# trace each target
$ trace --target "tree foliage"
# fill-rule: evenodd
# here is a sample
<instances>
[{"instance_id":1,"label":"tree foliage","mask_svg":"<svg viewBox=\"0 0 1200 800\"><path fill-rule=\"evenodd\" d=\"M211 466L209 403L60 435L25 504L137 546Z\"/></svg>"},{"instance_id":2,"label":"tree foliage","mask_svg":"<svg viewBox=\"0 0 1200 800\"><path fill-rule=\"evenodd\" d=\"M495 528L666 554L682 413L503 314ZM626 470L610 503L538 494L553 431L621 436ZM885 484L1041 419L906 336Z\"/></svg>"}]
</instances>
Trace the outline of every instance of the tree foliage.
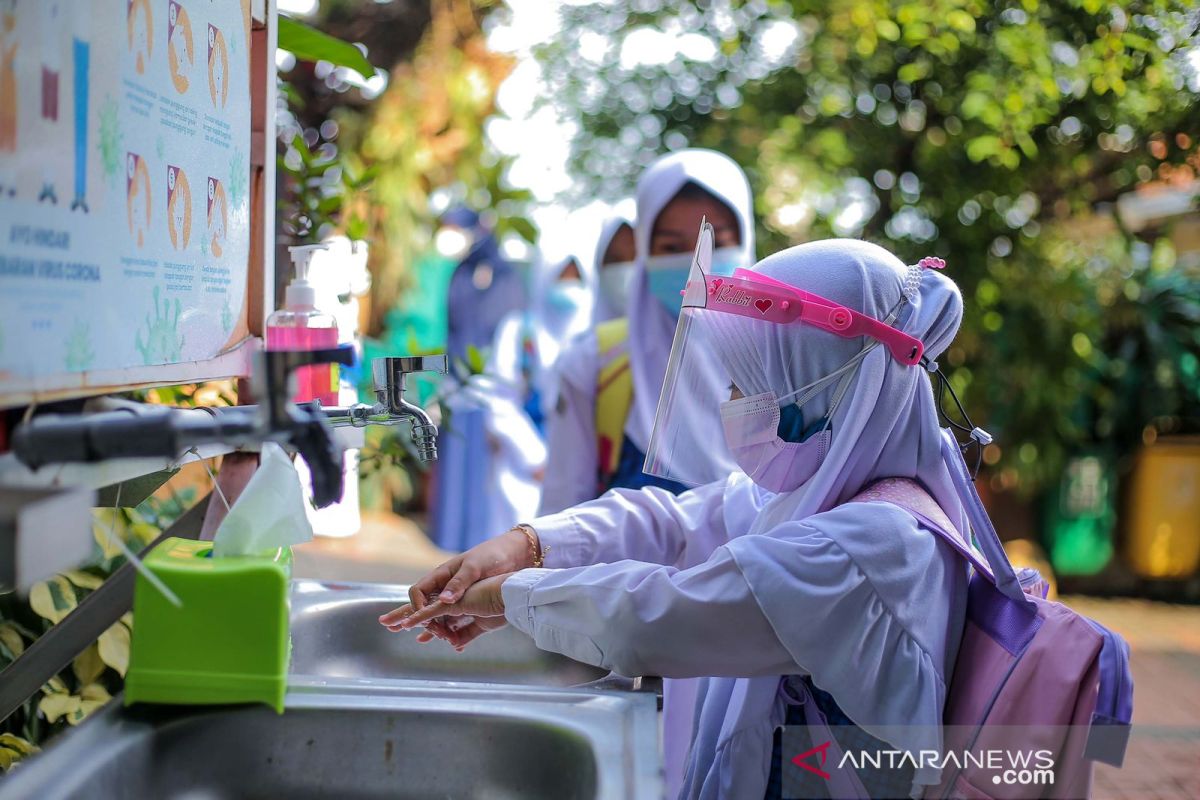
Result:
<instances>
[{"instance_id":1,"label":"tree foliage","mask_svg":"<svg viewBox=\"0 0 1200 800\"><path fill-rule=\"evenodd\" d=\"M1189 187L1199 170L1197 84L1185 57L1196 46L1200 12L1177 0L1014 0L875 0L715 3L646 2L565 9L562 35L537 51L549 83L545 97L579 125L572 162L581 197L628 193L639 167L664 150L689 145L722 149L748 168L755 189L764 253L806 239L840 235L876 240L910 262L930 253L944 257L967 302L964 329L946 358L954 383L1002 440L989 454L1002 484L1030 489L1059 475L1065 456L1114 437L1126 452L1141 438L1142 427L1160 415L1197 415L1196 336L1179 325L1165 338L1146 333L1163 307L1195 309L1200 300L1197 277L1162 278L1174 263L1169 250L1133 239L1114 219L1111 205L1120 194L1153 184ZM1142 363L1124 361L1121 350L1140 340Z\"/></svg>"},{"instance_id":2,"label":"tree foliage","mask_svg":"<svg viewBox=\"0 0 1200 800\"><path fill-rule=\"evenodd\" d=\"M487 6L466 0L439 0L424 5L408 0L379 6L341 0L331 5L320 27L350 41L381 39L378 45L366 47L376 64L387 44L386 27L367 21L386 14L394 27L405 28L405 19L419 24L421 36L395 53L396 61L387 62L387 89L368 104L363 104L360 93L343 91L340 99L331 97L328 82L313 77L301 81L291 101L298 130L284 131L289 143L284 154L298 169L307 163L294 138L299 133L308 145L314 162L334 184L347 174L370 177L369 191L343 191L339 183L333 193L345 197L338 209L343 221L354 220L358 234L371 242L372 310L369 333L378 334L385 316L411 284L422 254L428 250L436 220L430 197L439 189L454 199L488 211L499 235L511 232L531 241L537 234L525 216L529 193L508 186L501 180L507 163L489 147L483 126L495 110L496 90L512 68L512 58L489 51L480 25Z\"/></svg>"}]
</instances>

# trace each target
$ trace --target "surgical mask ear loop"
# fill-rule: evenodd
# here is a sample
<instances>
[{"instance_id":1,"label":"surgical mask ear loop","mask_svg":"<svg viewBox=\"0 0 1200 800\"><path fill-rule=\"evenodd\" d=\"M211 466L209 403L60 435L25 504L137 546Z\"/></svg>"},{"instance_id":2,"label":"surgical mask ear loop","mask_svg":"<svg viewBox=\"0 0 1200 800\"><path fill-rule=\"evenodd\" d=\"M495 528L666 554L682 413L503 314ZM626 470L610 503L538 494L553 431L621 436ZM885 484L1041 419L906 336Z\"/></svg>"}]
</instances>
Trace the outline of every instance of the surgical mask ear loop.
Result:
<instances>
[{"instance_id":1,"label":"surgical mask ear loop","mask_svg":"<svg viewBox=\"0 0 1200 800\"><path fill-rule=\"evenodd\" d=\"M173 605L177 608L182 608L183 604L179 597L156 575L151 571L122 539L115 530L115 520L120 511L120 497L122 485L118 483L113 509L113 525L102 525L112 542L132 566Z\"/></svg>"},{"instance_id":2,"label":"surgical mask ear loop","mask_svg":"<svg viewBox=\"0 0 1200 800\"><path fill-rule=\"evenodd\" d=\"M843 375L846 371L854 369L871 350L878 346L878 341L873 341L866 346L833 372L811 383L790 392L778 398L781 403L797 395L801 396L793 403L801 407L827 386Z\"/></svg>"},{"instance_id":3,"label":"surgical mask ear loop","mask_svg":"<svg viewBox=\"0 0 1200 800\"><path fill-rule=\"evenodd\" d=\"M828 430L832 422L832 418L846 394L856 374L856 370L845 373L835 392L829 409L826 415L825 425L823 430Z\"/></svg>"},{"instance_id":4,"label":"surgical mask ear loop","mask_svg":"<svg viewBox=\"0 0 1200 800\"><path fill-rule=\"evenodd\" d=\"M959 447L965 456L969 448L976 447L975 461L971 473L972 480L976 480L982 461L982 451L993 441L993 437L985 430L975 425L971 420L949 381L939 367L938 363L927 358L923 358L921 364L931 374L937 377L937 387L934 391L939 415L951 429L968 437L966 441L959 441ZM945 392L950 395L965 425L955 422L946 411L944 400Z\"/></svg>"},{"instance_id":5,"label":"surgical mask ear loop","mask_svg":"<svg viewBox=\"0 0 1200 800\"><path fill-rule=\"evenodd\" d=\"M872 341L835 371L807 385L786 394L777 401L784 401L797 395L801 395L793 404L801 408L827 386L841 377L841 382L834 394L834 398L824 417L825 422L821 432L830 429L832 417L848 388L857 368L865 357L878 345L879 341Z\"/></svg>"}]
</instances>

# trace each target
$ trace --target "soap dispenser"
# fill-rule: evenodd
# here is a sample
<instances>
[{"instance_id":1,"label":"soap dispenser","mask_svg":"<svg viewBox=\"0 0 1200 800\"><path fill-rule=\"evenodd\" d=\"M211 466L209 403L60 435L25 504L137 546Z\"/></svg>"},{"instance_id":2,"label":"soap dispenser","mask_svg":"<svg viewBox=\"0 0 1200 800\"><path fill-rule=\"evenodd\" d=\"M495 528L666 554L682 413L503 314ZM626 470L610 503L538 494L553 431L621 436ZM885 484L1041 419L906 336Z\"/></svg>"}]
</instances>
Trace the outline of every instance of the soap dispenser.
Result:
<instances>
[{"instance_id":1,"label":"soap dispenser","mask_svg":"<svg viewBox=\"0 0 1200 800\"><path fill-rule=\"evenodd\" d=\"M284 307L270 314L266 323L266 349L289 351L330 349L338 346L337 322L333 316L316 308L316 293L308 278L309 266L314 252L327 249L325 244L289 246L295 276L286 289ZM338 404L339 377L337 364L322 364L299 368L295 373L296 389L293 402L319 400L323 406L334 406Z\"/></svg>"}]
</instances>

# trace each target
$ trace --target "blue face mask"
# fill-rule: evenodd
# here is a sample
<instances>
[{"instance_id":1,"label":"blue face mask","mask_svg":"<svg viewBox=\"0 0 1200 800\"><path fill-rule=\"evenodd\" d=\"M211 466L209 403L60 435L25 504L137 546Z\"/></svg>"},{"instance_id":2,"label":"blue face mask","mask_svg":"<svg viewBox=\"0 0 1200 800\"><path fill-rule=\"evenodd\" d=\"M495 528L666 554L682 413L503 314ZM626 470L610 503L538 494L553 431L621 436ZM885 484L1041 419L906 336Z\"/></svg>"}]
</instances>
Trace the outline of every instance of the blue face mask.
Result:
<instances>
[{"instance_id":1,"label":"blue face mask","mask_svg":"<svg viewBox=\"0 0 1200 800\"><path fill-rule=\"evenodd\" d=\"M780 409L780 418L777 429L777 435L785 442L797 443L805 441L813 435L820 432L825 426L825 420L822 416L806 428L802 411L796 404L790 403Z\"/></svg>"},{"instance_id":2,"label":"blue face mask","mask_svg":"<svg viewBox=\"0 0 1200 800\"><path fill-rule=\"evenodd\" d=\"M724 277L732 276L735 270L740 267L747 267L751 265L743 263L744 256L741 248L736 246L727 246L714 249L709 271L712 275Z\"/></svg>"},{"instance_id":3,"label":"blue face mask","mask_svg":"<svg viewBox=\"0 0 1200 800\"><path fill-rule=\"evenodd\" d=\"M581 281L573 280L571 281L560 281L553 285L547 293L547 302L550 308L561 313L575 312L584 303L586 292Z\"/></svg>"},{"instance_id":4,"label":"blue face mask","mask_svg":"<svg viewBox=\"0 0 1200 800\"><path fill-rule=\"evenodd\" d=\"M647 257L646 263L646 276L649 291L673 317L678 317L682 307L682 297L681 292L685 287L690 273L693 256L691 252Z\"/></svg>"}]
</instances>

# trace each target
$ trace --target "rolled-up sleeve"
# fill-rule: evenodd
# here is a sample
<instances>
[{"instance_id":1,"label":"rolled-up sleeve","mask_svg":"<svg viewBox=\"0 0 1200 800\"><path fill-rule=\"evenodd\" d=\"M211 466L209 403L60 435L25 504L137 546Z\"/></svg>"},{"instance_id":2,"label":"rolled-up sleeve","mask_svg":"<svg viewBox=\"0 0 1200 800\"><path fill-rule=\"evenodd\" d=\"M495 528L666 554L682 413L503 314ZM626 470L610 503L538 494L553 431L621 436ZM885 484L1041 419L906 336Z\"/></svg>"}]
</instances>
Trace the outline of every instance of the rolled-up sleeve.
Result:
<instances>
[{"instance_id":1,"label":"rolled-up sleeve","mask_svg":"<svg viewBox=\"0 0 1200 800\"><path fill-rule=\"evenodd\" d=\"M634 490L618 489L561 513L539 518L530 522L546 554L546 567L561 568L613 562L628 559L680 567L691 566L704 560L715 548L728 540L722 508L724 484L716 483L694 489L677 496L657 487Z\"/></svg>"},{"instance_id":2,"label":"rolled-up sleeve","mask_svg":"<svg viewBox=\"0 0 1200 800\"><path fill-rule=\"evenodd\" d=\"M653 674L670 677L781 675L796 671L796 664L762 613L742 573L726 548L719 548L706 562L686 570L634 561L558 570L522 570L505 581L502 588L508 622L531 636L539 647L627 675Z\"/></svg>"}]
</instances>

